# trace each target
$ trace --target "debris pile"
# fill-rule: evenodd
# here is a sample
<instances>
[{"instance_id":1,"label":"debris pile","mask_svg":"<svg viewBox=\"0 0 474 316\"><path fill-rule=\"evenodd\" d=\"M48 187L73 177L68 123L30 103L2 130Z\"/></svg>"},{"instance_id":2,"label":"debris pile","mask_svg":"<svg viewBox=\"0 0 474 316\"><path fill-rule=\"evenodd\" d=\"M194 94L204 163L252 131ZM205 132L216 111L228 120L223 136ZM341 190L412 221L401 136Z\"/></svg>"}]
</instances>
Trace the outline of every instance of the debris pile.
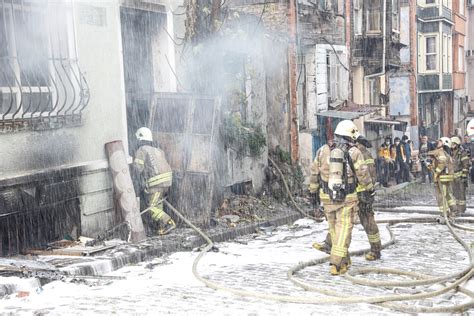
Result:
<instances>
[{"instance_id":1,"label":"debris pile","mask_svg":"<svg viewBox=\"0 0 474 316\"><path fill-rule=\"evenodd\" d=\"M223 224L232 227L236 227L238 223L248 223L262 221L266 220L270 218L281 210L282 206L277 206L267 197L263 196L260 198L248 195L234 195L224 199L224 200L221 206L218 210L217 217L219 224Z\"/></svg>"},{"instance_id":2,"label":"debris pile","mask_svg":"<svg viewBox=\"0 0 474 316\"><path fill-rule=\"evenodd\" d=\"M283 175L284 179L282 177L280 173L272 163L269 163L265 171L266 181L266 192L278 201L289 201L289 198L287 190L285 186L285 182L292 194L295 198L305 196L304 187L304 175L300 166L291 164L290 154L282 150L277 146L275 150L269 153L270 157L277 165Z\"/></svg>"}]
</instances>

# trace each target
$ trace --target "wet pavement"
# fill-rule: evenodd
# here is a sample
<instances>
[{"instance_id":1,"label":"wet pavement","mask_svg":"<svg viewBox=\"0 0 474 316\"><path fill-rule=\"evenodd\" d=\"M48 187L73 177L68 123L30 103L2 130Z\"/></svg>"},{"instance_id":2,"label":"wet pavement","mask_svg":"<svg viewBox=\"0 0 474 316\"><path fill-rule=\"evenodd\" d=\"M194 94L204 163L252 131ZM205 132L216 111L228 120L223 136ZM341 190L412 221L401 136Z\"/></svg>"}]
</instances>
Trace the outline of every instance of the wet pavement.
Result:
<instances>
[{"instance_id":1,"label":"wet pavement","mask_svg":"<svg viewBox=\"0 0 474 316\"><path fill-rule=\"evenodd\" d=\"M67 282L55 281L38 288L34 288L24 297L8 296L0 300L0 310L4 314L46 314L50 315L133 314L228 315L260 315L293 314L302 315L362 313L389 315L397 313L376 305L361 304L345 305L319 305L284 303L241 297L207 288L192 275L191 266L198 252L177 252L166 257L125 267L110 274L116 276L125 276L126 280L88 280L84 282ZM317 293L303 291L287 279L286 272L297 263L325 256L311 247L311 242L324 239L327 223L315 223L310 220L302 219L293 224L279 227L270 235L262 232L241 237L232 242L221 243L217 245L220 251L207 254L199 264L199 272L204 276L225 286L267 293L305 297L319 297ZM468 263L467 255L460 246L451 236L446 226L435 224L397 224L393 228L397 242L383 251L382 260L372 263L367 262L361 257L353 257L353 267L390 267L434 275L451 273L464 268ZM408 288L384 289L353 285L343 278L329 276L327 263L302 270L297 277L324 288L355 295L374 295L400 293L416 293L418 289ZM448 305L465 301L466 296L449 293L435 299L408 303L428 306ZM354 230L351 250L366 248L368 244L361 226L357 225ZM378 214L377 218L404 218L417 215ZM385 226L380 226L383 241L389 240L389 234ZM473 241L472 233L460 233L469 243Z\"/></svg>"}]
</instances>

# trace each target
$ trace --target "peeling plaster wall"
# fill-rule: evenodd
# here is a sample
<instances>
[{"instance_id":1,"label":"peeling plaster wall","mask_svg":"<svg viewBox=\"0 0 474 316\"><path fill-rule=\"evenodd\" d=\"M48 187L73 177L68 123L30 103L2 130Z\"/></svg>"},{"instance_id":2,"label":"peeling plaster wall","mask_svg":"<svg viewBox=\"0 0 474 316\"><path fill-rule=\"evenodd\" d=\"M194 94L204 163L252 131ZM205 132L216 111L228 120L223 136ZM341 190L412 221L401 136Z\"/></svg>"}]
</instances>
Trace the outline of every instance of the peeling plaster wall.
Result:
<instances>
[{"instance_id":1,"label":"peeling plaster wall","mask_svg":"<svg viewBox=\"0 0 474 316\"><path fill-rule=\"evenodd\" d=\"M410 102L411 102L409 93L410 83L408 76L401 76L399 77L393 77L389 78L390 94L390 115L395 116L401 116L410 115Z\"/></svg>"},{"instance_id":2,"label":"peeling plaster wall","mask_svg":"<svg viewBox=\"0 0 474 316\"><path fill-rule=\"evenodd\" d=\"M73 4L72 11L74 16L78 63L87 80L90 90L90 102L84 111L81 126L42 131L22 132L1 135L0 150L2 154L2 168L0 168L0 180L3 186L25 187L32 186L42 191L44 181L56 186L59 193L52 201L61 201L65 191L73 204L77 199L81 214L82 234L94 237L113 225L115 217L111 192L111 182L104 150L104 144L111 141L122 140L127 151L127 138L123 66L121 50L120 18L118 1L80 1ZM63 178L71 179L67 184Z\"/></svg>"}]
</instances>

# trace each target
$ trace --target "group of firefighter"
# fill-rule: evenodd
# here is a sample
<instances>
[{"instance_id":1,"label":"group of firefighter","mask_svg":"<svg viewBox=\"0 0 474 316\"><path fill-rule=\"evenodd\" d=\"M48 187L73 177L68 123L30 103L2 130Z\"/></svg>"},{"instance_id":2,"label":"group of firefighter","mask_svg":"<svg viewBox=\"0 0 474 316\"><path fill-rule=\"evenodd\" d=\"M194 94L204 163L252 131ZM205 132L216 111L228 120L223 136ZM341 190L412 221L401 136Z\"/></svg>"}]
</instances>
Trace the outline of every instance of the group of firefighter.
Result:
<instances>
[{"instance_id":1,"label":"group of firefighter","mask_svg":"<svg viewBox=\"0 0 474 316\"><path fill-rule=\"evenodd\" d=\"M370 245L370 250L365 257L369 261L380 259L382 246L378 227L374 218L373 204L375 195L376 175L375 163L369 149L371 145L365 137L360 134L355 124L349 120L343 120L337 126L334 133L335 139L330 141L319 149L311 166L311 172L309 189L315 210L324 204L324 214L329 224L329 231L324 242L320 243L315 242L312 247L330 254L330 274L335 275L345 274L351 264L348 250L351 240L353 226L357 215L368 237ZM458 215L466 211L466 193L470 164L470 152L461 146L461 141L459 137L455 136L450 138L442 137L437 140L436 148L428 153L428 159L424 162L432 174L435 185L436 198L441 212L452 219ZM474 137L474 129L469 126L467 132L469 137Z\"/></svg>"},{"instance_id":2,"label":"group of firefighter","mask_svg":"<svg viewBox=\"0 0 474 316\"><path fill-rule=\"evenodd\" d=\"M329 230L324 242L320 243L315 242L312 247L330 254L330 274L335 275L344 274L352 263L348 251L355 219L357 214L368 237L370 249L365 258L370 261L381 258L381 241L378 227L374 218L373 204L375 196L375 187L377 179L375 162L369 150L371 144L359 131L351 120L343 120L337 126L334 132L335 138L319 149L311 166L311 171L309 188L314 208L319 209L324 205L324 214L328 222ZM141 193L142 207L148 210L145 219L149 234L166 234L176 227L175 221L163 211L163 200L172 184L172 171L162 150L153 144L153 136L150 129L142 127L135 133L138 143L138 149L135 154L133 166L136 191ZM438 139L436 148L428 153L428 158L424 162L432 174L435 185L436 198L441 211L451 218L466 211L466 192L470 163L470 152L462 147L460 138L456 136L451 138L445 137ZM468 127L468 137L474 137L474 128Z\"/></svg>"}]
</instances>

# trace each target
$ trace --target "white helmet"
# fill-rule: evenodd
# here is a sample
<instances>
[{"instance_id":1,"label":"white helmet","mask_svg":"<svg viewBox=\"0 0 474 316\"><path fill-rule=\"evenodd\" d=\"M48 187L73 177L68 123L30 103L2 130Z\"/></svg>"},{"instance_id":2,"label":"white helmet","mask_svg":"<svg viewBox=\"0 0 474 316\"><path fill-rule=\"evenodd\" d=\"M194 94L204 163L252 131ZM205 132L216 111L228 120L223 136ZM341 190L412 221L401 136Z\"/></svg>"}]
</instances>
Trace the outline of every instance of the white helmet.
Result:
<instances>
[{"instance_id":1,"label":"white helmet","mask_svg":"<svg viewBox=\"0 0 474 316\"><path fill-rule=\"evenodd\" d=\"M447 146L447 147L451 148L451 139L447 137L441 137L439 140L441 141L443 146Z\"/></svg>"},{"instance_id":2,"label":"white helmet","mask_svg":"<svg viewBox=\"0 0 474 316\"><path fill-rule=\"evenodd\" d=\"M470 137L474 136L474 119L471 119L467 126L466 133L469 137Z\"/></svg>"},{"instance_id":3,"label":"white helmet","mask_svg":"<svg viewBox=\"0 0 474 316\"><path fill-rule=\"evenodd\" d=\"M455 145L453 144L461 145L461 139L459 137L455 136L454 137L450 137L452 138L450 139L452 144Z\"/></svg>"},{"instance_id":4,"label":"white helmet","mask_svg":"<svg viewBox=\"0 0 474 316\"><path fill-rule=\"evenodd\" d=\"M148 141L152 142L153 140L153 138L152 133L150 129L146 127L142 127L138 129L135 135L136 135L137 140L142 141Z\"/></svg>"},{"instance_id":5,"label":"white helmet","mask_svg":"<svg viewBox=\"0 0 474 316\"><path fill-rule=\"evenodd\" d=\"M340 122L339 122L335 130L334 134L338 136L345 136L351 138L355 142L360 135L360 134L355 124L350 120L344 120Z\"/></svg>"}]
</instances>

